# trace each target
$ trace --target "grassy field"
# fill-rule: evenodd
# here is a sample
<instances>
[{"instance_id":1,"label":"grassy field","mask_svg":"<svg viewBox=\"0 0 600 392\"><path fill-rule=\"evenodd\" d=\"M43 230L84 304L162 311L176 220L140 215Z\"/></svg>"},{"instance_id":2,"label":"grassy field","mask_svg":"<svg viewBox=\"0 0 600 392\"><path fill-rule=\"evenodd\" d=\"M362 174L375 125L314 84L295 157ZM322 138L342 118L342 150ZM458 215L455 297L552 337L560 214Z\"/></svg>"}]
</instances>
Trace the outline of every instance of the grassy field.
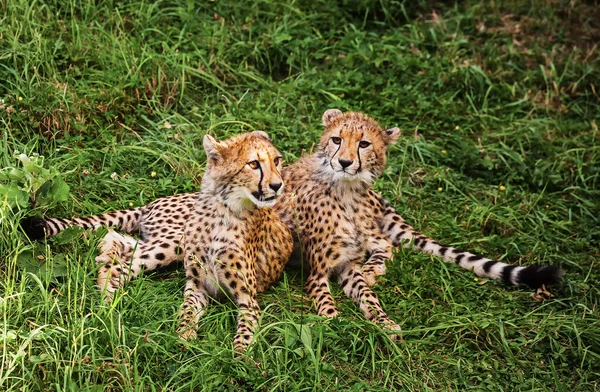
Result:
<instances>
[{"instance_id":1,"label":"grassy field","mask_svg":"<svg viewBox=\"0 0 600 392\"><path fill-rule=\"evenodd\" d=\"M600 235L600 6L594 1L532 1L480 2L305 0L293 1L152 1L12 0L0 2L0 174L0 271L1 337L0 390L102 391L107 390L391 390L590 391L600 389L599 245ZM144 204L160 196L196 190L206 161L200 143L207 131L220 138L255 129L267 130L290 163L313 148L321 131L320 116L328 107L367 112L386 126L401 126L405 135L389 154L389 166L376 186L412 225L435 239L511 263L559 264L566 272L564 282L553 290L554 298L543 303L533 302L529 291L477 279L469 272L411 250L399 250L375 289L389 313L404 329L404 344L394 344L379 329L362 318L357 308L337 290L343 316L328 322L316 316L302 293L302 272L290 269L280 283L259 298L265 313L253 356L258 365L234 359L232 348L236 309L228 302L212 305L199 328L199 340L182 346L174 331L185 276L178 269L145 276L131 283L112 305L104 305L94 284L96 245L103 233L89 235L73 230L45 243L31 244L18 230L18 220L25 215L81 216Z\"/></svg>"}]
</instances>

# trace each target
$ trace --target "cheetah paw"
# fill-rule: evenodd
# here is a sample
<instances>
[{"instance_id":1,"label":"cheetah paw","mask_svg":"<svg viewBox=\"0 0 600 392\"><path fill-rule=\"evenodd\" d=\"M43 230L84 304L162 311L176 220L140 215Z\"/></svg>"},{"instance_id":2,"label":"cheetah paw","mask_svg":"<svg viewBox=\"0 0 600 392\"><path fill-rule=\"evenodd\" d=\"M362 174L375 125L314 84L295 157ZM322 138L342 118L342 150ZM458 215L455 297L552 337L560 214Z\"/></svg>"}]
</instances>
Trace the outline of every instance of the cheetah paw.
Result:
<instances>
[{"instance_id":1,"label":"cheetah paw","mask_svg":"<svg viewBox=\"0 0 600 392\"><path fill-rule=\"evenodd\" d=\"M108 242L104 241L99 244L100 250L99 255L95 259L96 264L113 264L114 261L120 260L120 253L117 245L113 241Z\"/></svg>"},{"instance_id":2,"label":"cheetah paw","mask_svg":"<svg viewBox=\"0 0 600 392\"><path fill-rule=\"evenodd\" d=\"M195 329L190 327L183 327L178 330L178 335L180 339L187 341L189 341L197 339L197 333Z\"/></svg>"},{"instance_id":3,"label":"cheetah paw","mask_svg":"<svg viewBox=\"0 0 600 392\"><path fill-rule=\"evenodd\" d=\"M369 287L376 285L377 281L376 279L378 275L373 271L367 271L369 272L364 272L363 275L365 282Z\"/></svg>"},{"instance_id":4,"label":"cheetah paw","mask_svg":"<svg viewBox=\"0 0 600 392\"><path fill-rule=\"evenodd\" d=\"M401 328L398 324L393 321L389 319L385 320L381 320L382 325L382 328L387 331L393 332L397 332L389 335L390 339L394 341L399 343L403 343L403 339L401 333Z\"/></svg>"},{"instance_id":5,"label":"cheetah paw","mask_svg":"<svg viewBox=\"0 0 600 392\"><path fill-rule=\"evenodd\" d=\"M542 302L554 296L554 295L547 290L544 284L542 286L538 288L535 292L531 294L531 297L537 302Z\"/></svg>"},{"instance_id":6,"label":"cheetah paw","mask_svg":"<svg viewBox=\"0 0 600 392\"><path fill-rule=\"evenodd\" d=\"M371 287L377 284L377 277L380 276L385 275L386 271L385 265L378 265L374 266L367 266L363 267L363 277L367 285Z\"/></svg>"}]
</instances>

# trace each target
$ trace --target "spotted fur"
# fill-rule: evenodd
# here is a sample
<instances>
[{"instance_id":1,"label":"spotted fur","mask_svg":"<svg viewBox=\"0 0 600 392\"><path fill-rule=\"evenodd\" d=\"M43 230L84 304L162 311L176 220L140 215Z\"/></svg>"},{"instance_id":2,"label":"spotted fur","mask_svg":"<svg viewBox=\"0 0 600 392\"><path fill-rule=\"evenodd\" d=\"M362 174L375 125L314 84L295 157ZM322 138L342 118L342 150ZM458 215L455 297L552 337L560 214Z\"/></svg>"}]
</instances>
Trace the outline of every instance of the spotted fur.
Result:
<instances>
[{"instance_id":1,"label":"spotted fur","mask_svg":"<svg viewBox=\"0 0 600 392\"><path fill-rule=\"evenodd\" d=\"M99 271L98 285L105 290L108 299L112 298L114 292L128 280L137 276L142 269L149 270L183 260L186 272L186 283L184 291L184 302L180 311L178 333L184 339L196 338L197 324L207 305L210 298L226 293L236 302L240 310L234 348L238 352L244 351L250 342L257 324L260 310L256 295L271 286L281 275L291 253L293 241L289 230L271 208L283 191L281 172L281 156L264 132L256 131L219 142L207 135L203 141L208 161L200 192L161 198L143 207L84 218L66 219L35 219L24 222L25 231L32 237L51 236L70 226L80 226L91 230L101 226L118 227L129 233L141 231L142 240L110 230L100 245L100 253L96 260L103 264Z\"/></svg>"},{"instance_id":2,"label":"spotted fur","mask_svg":"<svg viewBox=\"0 0 600 392\"><path fill-rule=\"evenodd\" d=\"M329 286L329 277L335 277L346 295L355 301L369 320L380 323L385 328L396 331L401 328L388 317L375 293L369 288L369 273L384 273L385 263L392 256L392 244L382 230L377 219L385 212L372 198L371 187L386 165L386 149L400 137L399 128L383 129L369 117L359 113L328 110L323 114L323 123L326 128L320 140L317 153L303 158L284 170L284 180L287 184L283 202L275 206L278 213L293 231L297 231L304 256L309 266L309 274L305 287L306 294L314 300L319 314L326 317L334 317L338 315Z\"/></svg>"},{"instance_id":3,"label":"spotted fur","mask_svg":"<svg viewBox=\"0 0 600 392\"><path fill-rule=\"evenodd\" d=\"M385 273L386 261L390 259L392 246L412 247L442 257L444 261L454 262L461 267L471 270L478 276L502 280L508 284L519 285L523 284L535 289L559 282L562 272L555 266L513 266L454 248L440 243L419 233L406 223L388 202L370 188L385 167L387 147L396 141L401 132L396 128L383 129L374 120L363 114L354 112L343 113L334 109L324 112L323 121L326 129L320 140L317 152L284 169L284 179L288 187L283 202L276 207L278 213L291 229L299 231L301 245L310 268L310 274L306 284L306 293L316 301L318 314L331 317L338 315L329 288L329 276L336 276L345 294L356 301L369 319L383 322L390 329L398 326L388 318L375 295L368 287L376 283L376 277Z\"/></svg>"},{"instance_id":4,"label":"spotted fur","mask_svg":"<svg viewBox=\"0 0 600 392\"><path fill-rule=\"evenodd\" d=\"M389 238L394 246L412 247L427 253L441 257L445 262L452 262L463 268L473 271L478 276L493 279L500 279L506 284L518 286L525 285L533 289L539 289L543 287L559 283L563 273L557 266L547 265L514 266L465 251L460 250L448 245L443 244L420 233L407 224L403 219L388 202L373 192L373 198L384 211L379 224L387 238Z\"/></svg>"},{"instance_id":5,"label":"spotted fur","mask_svg":"<svg viewBox=\"0 0 600 392\"><path fill-rule=\"evenodd\" d=\"M288 190L282 201L277 204L276 212L286 223L290 230L300 230L302 245L313 267L306 288L308 294L316 300L319 313L330 317L337 314L328 286L329 275L336 275L346 294L360 304L368 318L381 321L393 328L398 327L388 319L375 296L368 287L376 283L376 277L385 273L386 262L391 256L391 248L398 246L410 247L442 257L444 261L452 262L482 277L501 279L508 284L529 286L535 289L559 282L562 272L556 266L513 266L454 248L440 243L419 233L406 223L388 202L370 188L385 166L387 147L401 135L397 128L383 129L372 119L360 113L343 113L338 110L328 110L322 117L326 128L317 153L303 158L282 171ZM33 218L23 222L23 226L31 239L54 235L70 226L80 226L91 230L100 226L118 227L129 233L139 230L143 236L141 242L113 231L107 235L97 260L105 264L101 271L105 277L98 280L101 285L108 279L113 279L107 289L117 288L125 281L138 275L142 268L153 269L183 259L181 248L183 228L200 193L189 193L159 199L143 207L84 218L64 219L45 219ZM131 260L113 268L109 261L114 259ZM122 270L113 276L116 267ZM343 139L337 144L333 137Z\"/></svg>"}]
</instances>

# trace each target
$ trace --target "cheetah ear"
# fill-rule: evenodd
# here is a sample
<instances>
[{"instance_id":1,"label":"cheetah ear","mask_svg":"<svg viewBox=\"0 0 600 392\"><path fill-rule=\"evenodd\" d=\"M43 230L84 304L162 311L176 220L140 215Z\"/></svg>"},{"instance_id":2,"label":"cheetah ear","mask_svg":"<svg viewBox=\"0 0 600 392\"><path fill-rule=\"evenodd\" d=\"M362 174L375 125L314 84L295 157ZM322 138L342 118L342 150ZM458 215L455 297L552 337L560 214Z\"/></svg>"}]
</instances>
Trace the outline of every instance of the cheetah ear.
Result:
<instances>
[{"instance_id":1,"label":"cheetah ear","mask_svg":"<svg viewBox=\"0 0 600 392\"><path fill-rule=\"evenodd\" d=\"M327 127L332 124L335 119L336 118L341 115L342 115L342 111L341 111L337 109L330 109L326 111L325 111L322 117L322 122L325 127Z\"/></svg>"},{"instance_id":2,"label":"cheetah ear","mask_svg":"<svg viewBox=\"0 0 600 392\"><path fill-rule=\"evenodd\" d=\"M399 128L395 127L393 128L387 129L382 131L383 138L386 145L394 144L398 139L401 135L401 131Z\"/></svg>"},{"instance_id":3,"label":"cheetah ear","mask_svg":"<svg viewBox=\"0 0 600 392\"><path fill-rule=\"evenodd\" d=\"M215 162L222 158L220 148L222 147L218 141L210 135L206 134L203 139L203 146L207 156L211 161Z\"/></svg>"},{"instance_id":4,"label":"cheetah ear","mask_svg":"<svg viewBox=\"0 0 600 392\"><path fill-rule=\"evenodd\" d=\"M271 140L269 136L266 132L260 130L256 130L256 131L251 132L251 134L256 136L264 138L270 141Z\"/></svg>"}]
</instances>

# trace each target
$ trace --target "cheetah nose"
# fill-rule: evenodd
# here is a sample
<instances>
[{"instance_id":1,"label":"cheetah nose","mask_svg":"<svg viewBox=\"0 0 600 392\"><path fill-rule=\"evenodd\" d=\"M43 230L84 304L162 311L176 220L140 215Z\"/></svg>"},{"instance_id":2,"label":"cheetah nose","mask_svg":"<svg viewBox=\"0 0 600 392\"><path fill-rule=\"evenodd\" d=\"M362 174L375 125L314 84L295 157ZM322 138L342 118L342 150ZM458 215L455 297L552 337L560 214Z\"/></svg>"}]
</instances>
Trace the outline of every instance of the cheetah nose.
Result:
<instances>
[{"instance_id":1,"label":"cheetah nose","mask_svg":"<svg viewBox=\"0 0 600 392\"><path fill-rule=\"evenodd\" d=\"M272 190L276 192L282 187L282 183L272 183L268 185Z\"/></svg>"},{"instance_id":2,"label":"cheetah nose","mask_svg":"<svg viewBox=\"0 0 600 392\"><path fill-rule=\"evenodd\" d=\"M347 168L349 166L353 163L353 161L341 159L338 159L339 162L343 169Z\"/></svg>"}]
</instances>

